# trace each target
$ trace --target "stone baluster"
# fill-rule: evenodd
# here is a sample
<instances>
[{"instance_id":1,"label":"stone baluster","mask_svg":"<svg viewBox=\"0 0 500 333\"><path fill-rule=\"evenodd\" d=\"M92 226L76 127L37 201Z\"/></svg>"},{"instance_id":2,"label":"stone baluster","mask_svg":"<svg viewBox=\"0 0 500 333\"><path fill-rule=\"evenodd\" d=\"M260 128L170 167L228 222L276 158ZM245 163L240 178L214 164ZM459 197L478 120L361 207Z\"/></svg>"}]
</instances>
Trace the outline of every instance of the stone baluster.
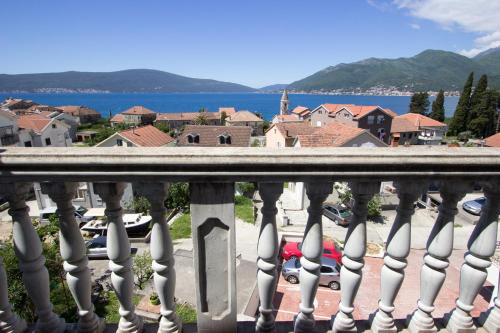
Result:
<instances>
[{"instance_id":1,"label":"stone baluster","mask_svg":"<svg viewBox=\"0 0 500 333\"><path fill-rule=\"evenodd\" d=\"M422 265L420 277L420 298L417 304L418 308L413 314L409 323L408 328L411 333L428 333L437 331L432 314L434 310L434 302L445 280L446 274L446 269L449 265L448 257L452 254L453 246L454 224L454 216L458 213L457 204L464 196L471 185L463 182L447 182L442 184L440 191L442 202L439 208L439 213L435 223L431 231L427 244L427 252L424 256L424 264Z\"/></svg>"},{"instance_id":2,"label":"stone baluster","mask_svg":"<svg viewBox=\"0 0 500 333\"><path fill-rule=\"evenodd\" d=\"M141 195L147 198L151 204L152 228L150 244L151 255L153 260L154 280L155 288L161 302L160 312L162 316L159 324L158 333L173 333L182 331L182 324L175 312L175 304L174 297L175 293L176 277L174 265L173 246L167 222L165 217L166 211L164 204L167 194L168 185L161 183L140 183L134 185L134 189Z\"/></svg>"},{"instance_id":3,"label":"stone baluster","mask_svg":"<svg viewBox=\"0 0 500 333\"><path fill-rule=\"evenodd\" d=\"M353 213L353 217L348 229L344 246L344 253L342 259L342 266L340 275L341 293L341 299L338 312L333 320L332 332L356 331L356 328L352 313L354 310L354 301L362 279L362 269L364 266L364 257L366 250L366 222L368 211L367 207L368 203L374 195L380 191L380 182L366 182L356 181L349 184L354 198Z\"/></svg>"},{"instance_id":4,"label":"stone baluster","mask_svg":"<svg viewBox=\"0 0 500 333\"><path fill-rule=\"evenodd\" d=\"M376 333L381 332L396 332L397 330L391 313L395 310L394 301L399 291L404 279L405 274L404 270L407 265L407 256L409 255L411 243L411 219L414 213L415 200L425 191L427 183L421 181L417 182L411 181L401 181L393 183L397 190L399 200L399 204L397 208L397 214L387 240L386 249L386 253L384 257L384 265L381 271L379 308L375 315L371 324L371 330Z\"/></svg>"},{"instance_id":5,"label":"stone baluster","mask_svg":"<svg viewBox=\"0 0 500 333\"><path fill-rule=\"evenodd\" d=\"M494 300L493 306L487 312L483 313L481 320L484 329L485 329L490 333L500 333L500 274L497 284L497 294Z\"/></svg>"},{"instance_id":6,"label":"stone baluster","mask_svg":"<svg viewBox=\"0 0 500 333\"><path fill-rule=\"evenodd\" d=\"M323 203L332 191L333 184L328 182L311 182L306 184L306 192L310 202L308 209L308 218L304 234L301 251L303 255L300 260L302 266L299 275L301 296L300 311L296 318L294 331L298 333L313 332L315 325L315 320L313 315L314 309L314 302L320 278L321 257L323 252L322 209Z\"/></svg>"},{"instance_id":7,"label":"stone baluster","mask_svg":"<svg viewBox=\"0 0 500 333\"><path fill-rule=\"evenodd\" d=\"M126 187L126 183L94 183L94 190L104 201L106 205L105 213L107 218L107 253L110 260L109 265L111 272L111 282L120 304L119 313L121 317L118 326L117 333L138 333L142 331L143 327L142 319L135 314L135 307L132 300L134 276L132 270L132 262L130 246L127 233L122 220L122 209L120 205L120 200Z\"/></svg>"},{"instance_id":8,"label":"stone baluster","mask_svg":"<svg viewBox=\"0 0 500 333\"><path fill-rule=\"evenodd\" d=\"M221 333L232 333L237 331L236 282L236 263L234 205L234 183L191 183L190 188L192 232L193 237L194 257L197 303L197 328L200 333L216 332Z\"/></svg>"},{"instance_id":9,"label":"stone baluster","mask_svg":"<svg viewBox=\"0 0 500 333\"><path fill-rule=\"evenodd\" d=\"M66 280L69 288L78 308L79 319L78 326L78 332L85 333L102 333L105 327L105 322L95 314L93 305L91 301L91 279L86 252L86 247L80 231L78 223L75 219L75 211L72 200L77 189L78 183L64 183L41 183L42 192L48 195L57 205L57 214L59 218L60 236L60 248L61 256L64 261L64 268L66 272Z\"/></svg>"},{"instance_id":10,"label":"stone baluster","mask_svg":"<svg viewBox=\"0 0 500 333\"><path fill-rule=\"evenodd\" d=\"M283 183L259 183L259 193L263 201L263 206L261 209L262 215L262 219L257 248L258 257L257 262L258 271L257 278L260 299L259 316L256 325L256 332L274 332L275 326L272 304L278 276L277 273L277 258L279 251L278 237L276 223L276 215L278 211L276 207L276 203L283 191Z\"/></svg>"},{"instance_id":11,"label":"stone baluster","mask_svg":"<svg viewBox=\"0 0 500 333\"><path fill-rule=\"evenodd\" d=\"M31 184L23 183L18 183L14 184L2 184L3 190L8 199L10 206L9 212L13 221L13 233L14 249L19 262L19 268L22 273L22 277L26 290L34 305L37 316L37 320L34 331L44 333L61 333L66 329L65 321L57 316L53 311L53 306L50 300L49 275L45 265L45 258L42 253L42 245L28 213L29 209L25 202L25 198L31 188Z\"/></svg>"},{"instance_id":12,"label":"stone baluster","mask_svg":"<svg viewBox=\"0 0 500 333\"><path fill-rule=\"evenodd\" d=\"M484 187L486 202L483 206L480 218L471 235L468 242L468 250L465 255L465 261L461 268L460 277L460 290L459 297L456 301L456 307L452 312L447 325L447 329L451 333L477 332L470 313L473 309L473 302L486 280L488 274L486 270L491 264L490 257L494 255L496 246L498 223L498 219L500 211L500 183L494 183Z\"/></svg>"},{"instance_id":13,"label":"stone baluster","mask_svg":"<svg viewBox=\"0 0 500 333\"><path fill-rule=\"evenodd\" d=\"M8 299L8 291L7 276L4 268L3 261L2 257L0 257L0 333L21 333L26 330L27 326L25 321L12 312L12 309Z\"/></svg>"}]
</instances>

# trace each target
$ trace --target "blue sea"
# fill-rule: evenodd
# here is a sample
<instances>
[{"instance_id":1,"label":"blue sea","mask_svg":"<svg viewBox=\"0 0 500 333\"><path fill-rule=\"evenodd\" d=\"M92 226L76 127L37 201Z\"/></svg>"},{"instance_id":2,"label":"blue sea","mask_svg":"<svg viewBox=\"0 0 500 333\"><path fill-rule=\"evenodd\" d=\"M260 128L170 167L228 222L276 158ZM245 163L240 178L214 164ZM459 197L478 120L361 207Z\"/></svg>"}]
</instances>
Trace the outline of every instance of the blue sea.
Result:
<instances>
[{"instance_id":1,"label":"blue sea","mask_svg":"<svg viewBox=\"0 0 500 333\"><path fill-rule=\"evenodd\" d=\"M95 109L106 117L110 114L115 114L135 105L142 105L154 111L163 113L174 112L195 112L202 108L206 108L210 111L217 111L219 107L234 107L238 110L247 110L261 113L265 119L271 120L273 116L279 112L281 94L239 93L119 93L99 94L59 93L55 94L41 93L9 93L0 95L0 99L3 100L8 97L30 99L38 103L56 106L61 105L85 105ZM323 103L341 103L363 105L378 105L382 107L391 109L399 114L408 112L410 96L363 96L341 95L337 96L329 95L289 94L290 110L299 105L308 107L312 109ZM445 97L446 117L452 116L458 101L458 97ZM431 97L431 102L435 99Z\"/></svg>"}]
</instances>

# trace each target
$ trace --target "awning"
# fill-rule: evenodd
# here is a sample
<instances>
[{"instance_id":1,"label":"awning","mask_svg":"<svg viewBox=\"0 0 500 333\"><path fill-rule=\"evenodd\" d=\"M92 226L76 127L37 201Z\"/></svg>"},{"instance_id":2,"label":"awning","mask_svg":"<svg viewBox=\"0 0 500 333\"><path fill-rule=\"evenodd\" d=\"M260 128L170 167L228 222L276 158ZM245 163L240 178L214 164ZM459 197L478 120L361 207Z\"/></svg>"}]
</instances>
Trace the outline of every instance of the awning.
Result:
<instances>
[{"instance_id":1,"label":"awning","mask_svg":"<svg viewBox=\"0 0 500 333\"><path fill-rule=\"evenodd\" d=\"M89 208L87 212L84 215L84 217L98 217L105 216L105 208Z\"/></svg>"}]
</instances>

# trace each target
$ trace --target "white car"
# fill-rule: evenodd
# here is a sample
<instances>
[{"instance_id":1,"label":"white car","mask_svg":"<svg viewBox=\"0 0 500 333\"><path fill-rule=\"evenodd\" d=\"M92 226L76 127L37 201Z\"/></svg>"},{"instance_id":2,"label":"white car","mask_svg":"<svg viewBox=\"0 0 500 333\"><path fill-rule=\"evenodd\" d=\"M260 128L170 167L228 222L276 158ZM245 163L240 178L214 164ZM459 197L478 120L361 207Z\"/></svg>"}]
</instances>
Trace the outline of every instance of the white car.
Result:
<instances>
[{"instance_id":1,"label":"white car","mask_svg":"<svg viewBox=\"0 0 500 333\"><path fill-rule=\"evenodd\" d=\"M50 216L56 214L57 208L52 206L44 209L40 211L40 223L41 225L45 225L49 224L50 220ZM87 211L86 207L80 206L74 206L75 210L75 217L76 221L80 224L85 223L91 220L92 218L84 216L84 215Z\"/></svg>"}]
</instances>

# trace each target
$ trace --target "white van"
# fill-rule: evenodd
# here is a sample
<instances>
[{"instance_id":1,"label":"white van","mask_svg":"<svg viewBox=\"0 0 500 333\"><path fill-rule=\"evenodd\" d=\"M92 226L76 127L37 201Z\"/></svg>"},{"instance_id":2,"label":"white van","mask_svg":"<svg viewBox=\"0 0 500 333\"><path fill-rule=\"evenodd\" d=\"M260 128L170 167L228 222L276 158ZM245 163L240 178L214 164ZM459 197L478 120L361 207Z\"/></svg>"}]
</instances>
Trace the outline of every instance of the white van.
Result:
<instances>
[{"instance_id":1,"label":"white van","mask_svg":"<svg viewBox=\"0 0 500 333\"><path fill-rule=\"evenodd\" d=\"M50 223L49 219L51 215L56 214L57 207L48 207L40 211L40 224L42 225L46 225ZM80 224L85 223L93 219L88 217L84 217L84 215L87 211L88 210L84 207L80 206L74 206L75 210L75 218L78 224Z\"/></svg>"}]
</instances>

